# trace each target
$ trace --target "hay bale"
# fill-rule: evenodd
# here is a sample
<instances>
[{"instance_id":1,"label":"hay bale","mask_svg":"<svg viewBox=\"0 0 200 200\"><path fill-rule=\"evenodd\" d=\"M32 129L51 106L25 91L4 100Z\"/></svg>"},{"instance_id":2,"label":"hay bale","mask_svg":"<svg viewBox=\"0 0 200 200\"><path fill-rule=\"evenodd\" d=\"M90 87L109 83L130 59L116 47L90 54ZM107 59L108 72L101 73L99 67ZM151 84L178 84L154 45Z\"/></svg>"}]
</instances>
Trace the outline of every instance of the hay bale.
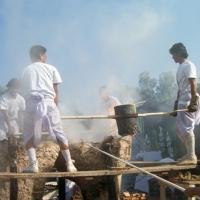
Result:
<instances>
[{"instance_id":1,"label":"hay bale","mask_svg":"<svg viewBox=\"0 0 200 200\"><path fill-rule=\"evenodd\" d=\"M19 199L23 199L30 200L35 199L33 200L41 199L43 195L45 183L48 180L44 178L40 178L42 179L19 179L17 183L18 189L17 198ZM59 151L59 149L58 145L50 141L48 141L41 144L40 144L36 151L37 153L37 157L39 164L39 171L41 172L45 172L52 171L52 167L53 167ZM17 146L16 153L17 172L21 172L28 164L28 160L24 146L22 142L20 141Z\"/></svg>"},{"instance_id":2,"label":"hay bale","mask_svg":"<svg viewBox=\"0 0 200 200\"><path fill-rule=\"evenodd\" d=\"M132 138L131 136L119 137L121 138L110 136L112 137L107 138L102 144L102 148L107 152L123 160L127 161L131 159L131 150ZM111 158L107 156L105 158L107 166L110 168L123 168L127 165L124 163L122 163L122 162L115 159Z\"/></svg>"},{"instance_id":3,"label":"hay bale","mask_svg":"<svg viewBox=\"0 0 200 200\"><path fill-rule=\"evenodd\" d=\"M9 172L9 164L8 147L8 143L5 139L4 141L0 141L0 172ZM0 199L9 199L10 195L9 194L9 189L10 185L9 182L3 179L0 179L0 195L1 195Z\"/></svg>"},{"instance_id":4,"label":"hay bale","mask_svg":"<svg viewBox=\"0 0 200 200\"><path fill-rule=\"evenodd\" d=\"M70 149L73 159L75 159L75 164L78 170L98 170L107 169L111 167L123 167L126 165L122 163L107 156L87 145L87 143L81 143L77 144L71 144ZM89 179L87 178L82 178L76 179L77 184L79 185L83 194L86 199L91 200L96 199L100 200L104 200L115 199L115 192L114 181L113 177L94 177ZM125 160L130 160L131 154L131 143L132 137L127 136L122 138L114 137L109 137L105 139L102 143L91 143L91 145L101 149L118 157Z\"/></svg>"},{"instance_id":5,"label":"hay bale","mask_svg":"<svg viewBox=\"0 0 200 200\"><path fill-rule=\"evenodd\" d=\"M71 144L70 146L70 150L72 157L75 161L75 164L77 168L79 171L92 170L99 170L104 169L106 168L106 164L104 160L105 159L102 153L99 152L88 146L87 143L79 143L75 144ZM97 143L92 143L93 146L100 148L101 146L101 144Z\"/></svg>"},{"instance_id":6,"label":"hay bale","mask_svg":"<svg viewBox=\"0 0 200 200\"><path fill-rule=\"evenodd\" d=\"M87 143L78 143L76 144L72 144L70 145L70 149L72 156L72 157L75 161L75 164L79 171L82 170L97 170L106 169L112 167L125 167L126 164L111 158L94 149L87 145ZM92 146L96 147L105 151L117 157L127 161L131 159L131 149L132 137L130 136L120 137L114 137L112 136L107 138L101 143L91 143Z\"/></svg>"}]
</instances>

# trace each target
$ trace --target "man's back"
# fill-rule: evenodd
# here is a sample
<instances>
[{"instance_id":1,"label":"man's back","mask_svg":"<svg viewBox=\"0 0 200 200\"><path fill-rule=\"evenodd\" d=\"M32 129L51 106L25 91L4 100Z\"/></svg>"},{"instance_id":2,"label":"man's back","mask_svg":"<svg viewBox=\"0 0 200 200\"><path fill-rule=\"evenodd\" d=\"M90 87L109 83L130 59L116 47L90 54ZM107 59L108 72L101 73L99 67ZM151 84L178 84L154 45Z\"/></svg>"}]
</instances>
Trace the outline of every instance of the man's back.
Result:
<instances>
[{"instance_id":1,"label":"man's back","mask_svg":"<svg viewBox=\"0 0 200 200\"><path fill-rule=\"evenodd\" d=\"M39 62L34 62L24 69L22 76L23 91L25 96L30 94L34 92L38 92L43 95L47 98L54 99L55 97L55 93L54 89L53 84L57 84L62 82L60 75L55 67L51 65L45 63Z\"/></svg>"}]
</instances>

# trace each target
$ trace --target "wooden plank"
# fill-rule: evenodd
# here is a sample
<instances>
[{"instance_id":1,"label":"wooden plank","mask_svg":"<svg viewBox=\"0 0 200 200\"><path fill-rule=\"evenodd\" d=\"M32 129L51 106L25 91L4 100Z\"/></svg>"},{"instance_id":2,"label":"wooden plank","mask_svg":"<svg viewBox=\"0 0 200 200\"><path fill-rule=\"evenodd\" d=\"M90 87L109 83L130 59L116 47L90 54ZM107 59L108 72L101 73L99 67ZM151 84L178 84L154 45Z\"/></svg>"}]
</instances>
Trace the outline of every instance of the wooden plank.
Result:
<instances>
[{"instance_id":1,"label":"wooden plank","mask_svg":"<svg viewBox=\"0 0 200 200\"><path fill-rule=\"evenodd\" d=\"M16 173L4 172L0 172L0 179L20 178L42 178L61 177L86 177L105 176L115 175L126 174L133 174L142 173L136 169L132 168L128 169L127 167L127 169L101 170L90 171L86 171L70 172L49 172L29 173ZM183 170L192 169L196 168L196 165L163 165L165 166L147 167L143 167L143 169L147 170L147 171L156 173L163 172L176 171Z\"/></svg>"},{"instance_id":2,"label":"wooden plank","mask_svg":"<svg viewBox=\"0 0 200 200\"><path fill-rule=\"evenodd\" d=\"M160 166L163 165L161 166L166 165L175 165L178 163L175 161L171 162L167 162L155 161L130 161L130 164L137 165L135 166L142 167L156 166Z\"/></svg>"}]
</instances>

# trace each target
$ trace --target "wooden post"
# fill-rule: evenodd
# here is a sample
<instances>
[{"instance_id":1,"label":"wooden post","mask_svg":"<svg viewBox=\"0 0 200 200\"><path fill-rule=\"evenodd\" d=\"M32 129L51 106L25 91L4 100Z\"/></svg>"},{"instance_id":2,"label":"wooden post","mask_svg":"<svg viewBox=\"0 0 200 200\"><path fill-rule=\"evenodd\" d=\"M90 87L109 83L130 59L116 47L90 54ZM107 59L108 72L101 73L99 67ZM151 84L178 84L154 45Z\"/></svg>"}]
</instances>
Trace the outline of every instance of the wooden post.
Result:
<instances>
[{"instance_id":1,"label":"wooden post","mask_svg":"<svg viewBox=\"0 0 200 200\"><path fill-rule=\"evenodd\" d=\"M166 200L166 185L161 182L159 182L160 188L160 199L165 200Z\"/></svg>"},{"instance_id":2,"label":"wooden post","mask_svg":"<svg viewBox=\"0 0 200 200\"><path fill-rule=\"evenodd\" d=\"M17 140L18 139L13 136L8 139L8 150L9 158L10 172L17 172L16 157ZM10 181L10 200L17 200L18 186L17 179L15 179L11 178Z\"/></svg>"},{"instance_id":3,"label":"wooden post","mask_svg":"<svg viewBox=\"0 0 200 200\"><path fill-rule=\"evenodd\" d=\"M188 197L188 200L196 200L196 197ZM191 185L190 183L189 186L190 188L194 188L196 186L193 184Z\"/></svg>"},{"instance_id":4,"label":"wooden post","mask_svg":"<svg viewBox=\"0 0 200 200\"><path fill-rule=\"evenodd\" d=\"M116 196L116 200L120 200L121 185L122 175L118 175L114 177L115 186Z\"/></svg>"}]
</instances>

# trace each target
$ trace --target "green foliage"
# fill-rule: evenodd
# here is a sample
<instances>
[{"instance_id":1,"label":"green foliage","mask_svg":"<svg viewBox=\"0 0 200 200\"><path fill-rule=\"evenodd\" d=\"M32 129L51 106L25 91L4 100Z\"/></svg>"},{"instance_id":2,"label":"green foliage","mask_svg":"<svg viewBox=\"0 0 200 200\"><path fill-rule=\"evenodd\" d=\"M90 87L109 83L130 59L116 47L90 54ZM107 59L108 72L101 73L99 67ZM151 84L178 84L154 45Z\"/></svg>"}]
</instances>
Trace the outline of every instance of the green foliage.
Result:
<instances>
[{"instance_id":1,"label":"green foliage","mask_svg":"<svg viewBox=\"0 0 200 200\"><path fill-rule=\"evenodd\" d=\"M160 74L156 90L156 95L157 103L162 104L168 109L171 104L171 102L175 99L176 95L177 88L176 86L174 77L172 73L170 72L164 72Z\"/></svg>"},{"instance_id":2,"label":"green foliage","mask_svg":"<svg viewBox=\"0 0 200 200\"><path fill-rule=\"evenodd\" d=\"M140 74L139 79L139 91L138 89L141 98L144 100L150 101L149 102L154 100L155 98L155 92L157 91L155 91L157 83L156 79L150 77L149 73L148 72L144 72Z\"/></svg>"},{"instance_id":3,"label":"green foliage","mask_svg":"<svg viewBox=\"0 0 200 200\"><path fill-rule=\"evenodd\" d=\"M142 100L146 100L146 104L145 109L147 111L155 111L160 110L161 112L161 108L165 109L169 109L170 107L173 103L172 103L175 98L176 94L176 86L175 79L172 73L170 72L165 72L161 73L158 80L154 79L156 78L151 78L148 72L142 72L139 77L139 84L138 93L139 93Z\"/></svg>"},{"instance_id":4,"label":"green foliage","mask_svg":"<svg viewBox=\"0 0 200 200\"><path fill-rule=\"evenodd\" d=\"M142 72L139 77L139 83L138 92L140 95L141 99L147 101L142 107L138 108L138 113L151 112L159 112L166 111L164 112L172 111L174 102L176 98L177 88L175 78L171 72L164 72L159 75L159 79L152 78L148 72ZM143 124L140 120L140 126L142 123L143 128L139 130L142 130L143 137L147 134L150 140L152 150L161 150L164 156L167 156L167 150L166 146L161 148L159 144L159 127L162 127L163 135L163 139L166 144L166 133L168 133L172 141L173 147L175 147L177 143L177 138L175 130L175 118L171 117L163 116L159 116L155 117L146 117L142 118ZM177 150L174 150L175 154L178 154Z\"/></svg>"},{"instance_id":5,"label":"green foliage","mask_svg":"<svg viewBox=\"0 0 200 200\"><path fill-rule=\"evenodd\" d=\"M4 94L4 91L7 89L4 87L0 86L0 96L3 92Z\"/></svg>"}]
</instances>

